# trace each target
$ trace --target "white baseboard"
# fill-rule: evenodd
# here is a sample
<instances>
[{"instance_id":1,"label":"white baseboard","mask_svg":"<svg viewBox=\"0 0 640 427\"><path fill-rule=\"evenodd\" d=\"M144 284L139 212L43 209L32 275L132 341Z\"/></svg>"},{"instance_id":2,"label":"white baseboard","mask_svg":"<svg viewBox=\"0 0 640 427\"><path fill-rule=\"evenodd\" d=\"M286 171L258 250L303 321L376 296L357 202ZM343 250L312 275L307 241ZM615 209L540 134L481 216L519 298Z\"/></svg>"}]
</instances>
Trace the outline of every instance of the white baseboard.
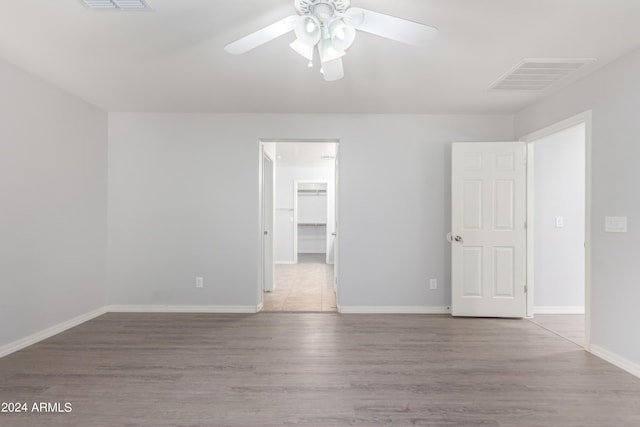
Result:
<instances>
[{"instance_id":1,"label":"white baseboard","mask_svg":"<svg viewBox=\"0 0 640 427\"><path fill-rule=\"evenodd\" d=\"M639 378L640 378L640 364L635 363L623 357L591 343L590 352L596 356L626 371Z\"/></svg>"},{"instance_id":2,"label":"white baseboard","mask_svg":"<svg viewBox=\"0 0 640 427\"><path fill-rule=\"evenodd\" d=\"M585 310L584 306L534 306L534 315L537 314L585 314Z\"/></svg>"},{"instance_id":3,"label":"white baseboard","mask_svg":"<svg viewBox=\"0 0 640 427\"><path fill-rule=\"evenodd\" d=\"M338 307L338 313L349 314L450 314L450 308L447 306L344 306L342 305Z\"/></svg>"},{"instance_id":4,"label":"white baseboard","mask_svg":"<svg viewBox=\"0 0 640 427\"><path fill-rule=\"evenodd\" d=\"M113 305L107 307L107 312L136 313L222 313L255 313L259 310L258 306L236 306L230 305L208 306L182 305Z\"/></svg>"},{"instance_id":5,"label":"white baseboard","mask_svg":"<svg viewBox=\"0 0 640 427\"><path fill-rule=\"evenodd\" d=\"M104 314L108 312L105 306L100 308L73 318L55 325L0 347L0 358L20 350L72 328Z\"/></svg>"}]
</instances>

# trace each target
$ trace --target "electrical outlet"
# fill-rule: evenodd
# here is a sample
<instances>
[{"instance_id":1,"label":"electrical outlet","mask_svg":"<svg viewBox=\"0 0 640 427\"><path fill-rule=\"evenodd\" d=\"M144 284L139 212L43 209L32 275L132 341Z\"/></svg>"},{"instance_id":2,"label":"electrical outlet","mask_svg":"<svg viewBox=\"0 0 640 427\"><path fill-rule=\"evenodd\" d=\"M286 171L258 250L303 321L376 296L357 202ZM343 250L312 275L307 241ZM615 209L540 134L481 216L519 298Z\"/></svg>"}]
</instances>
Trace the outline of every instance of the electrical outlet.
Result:
<instances>
[{"instance_id":1,"label":"electrical outlet","mask_svg":"<svg viewBox=\"0 0 640 427\"><path fill-rule=\"evenodd\" d=\"M431 279L430 280L430 290L436 290L437 288L437 279L433 278Z\"/></svg>"},{"instance_id":2,"label":"electrical outlet","mask_svg":"<svg viewBox=\"0 0 640 427\"><path fill-rule=\"evenodd\" d=\"M196 288L203 288L204 286L204 282L203 277L196 277L196 285L195 283Z\"/></svg>"}]
</instances>

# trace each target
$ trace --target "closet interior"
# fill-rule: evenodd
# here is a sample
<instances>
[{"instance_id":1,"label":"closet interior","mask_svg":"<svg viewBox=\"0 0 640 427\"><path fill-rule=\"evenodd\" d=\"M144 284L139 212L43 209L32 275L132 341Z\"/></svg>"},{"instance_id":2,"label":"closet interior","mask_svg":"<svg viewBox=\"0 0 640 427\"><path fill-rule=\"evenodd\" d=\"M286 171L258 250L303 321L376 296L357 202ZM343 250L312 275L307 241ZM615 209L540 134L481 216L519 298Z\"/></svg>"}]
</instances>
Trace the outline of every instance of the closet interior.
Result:
<instances>
[{"instance_id":1,"label":"closet interior","mask_svg":"<svg viewBox=\"0 0 640 427\"><path fill-rule=\"evenodd\" d=\"M299 183L296 196L298 213L297 217L297 250L298 254L326 254L327 250L327 183Z\"/></svg>"}]
</instances>

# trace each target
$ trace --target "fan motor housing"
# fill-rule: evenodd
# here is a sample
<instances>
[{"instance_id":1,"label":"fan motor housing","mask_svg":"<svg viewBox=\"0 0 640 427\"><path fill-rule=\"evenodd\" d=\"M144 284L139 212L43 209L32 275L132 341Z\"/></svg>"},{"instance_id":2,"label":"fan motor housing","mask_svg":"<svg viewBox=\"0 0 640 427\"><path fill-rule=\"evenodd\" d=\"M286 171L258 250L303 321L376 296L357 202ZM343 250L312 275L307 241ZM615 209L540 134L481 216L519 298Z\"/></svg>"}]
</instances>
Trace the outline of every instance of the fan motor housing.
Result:
<instances>
[{"instance_id":1,"label":"fan motor housing","mask_svg":"<svg viewBox=\"0 0 640 427\"><path fill-rule=\"evenodd\" d=\"M350 0L295 0L295 7L301 15L313 15L315 10L316 6L322 5L325 7L327 6L331 8L331 15L336 12L340 13L344 13L350 6Z\"/></svg>"}]
</instances>

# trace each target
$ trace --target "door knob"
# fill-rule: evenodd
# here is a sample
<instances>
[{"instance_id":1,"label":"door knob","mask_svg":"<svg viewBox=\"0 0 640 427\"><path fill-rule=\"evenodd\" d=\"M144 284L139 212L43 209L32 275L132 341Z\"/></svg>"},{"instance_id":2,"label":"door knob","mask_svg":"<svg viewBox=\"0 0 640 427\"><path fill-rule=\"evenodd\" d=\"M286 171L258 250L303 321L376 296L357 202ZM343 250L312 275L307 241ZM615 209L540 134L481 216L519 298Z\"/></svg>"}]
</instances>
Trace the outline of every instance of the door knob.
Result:
<instances>
[{"instance_id":1,"label":"door knob","mask_svg":"<svg viewBox=\"0 0 640 427\"><path fill-rule=\"evenodd\" d=\"M454 240L457 242L462 242L463 240L461 236L457 235L458 236L455 236Z\"/></svg>"}]
</instances>

